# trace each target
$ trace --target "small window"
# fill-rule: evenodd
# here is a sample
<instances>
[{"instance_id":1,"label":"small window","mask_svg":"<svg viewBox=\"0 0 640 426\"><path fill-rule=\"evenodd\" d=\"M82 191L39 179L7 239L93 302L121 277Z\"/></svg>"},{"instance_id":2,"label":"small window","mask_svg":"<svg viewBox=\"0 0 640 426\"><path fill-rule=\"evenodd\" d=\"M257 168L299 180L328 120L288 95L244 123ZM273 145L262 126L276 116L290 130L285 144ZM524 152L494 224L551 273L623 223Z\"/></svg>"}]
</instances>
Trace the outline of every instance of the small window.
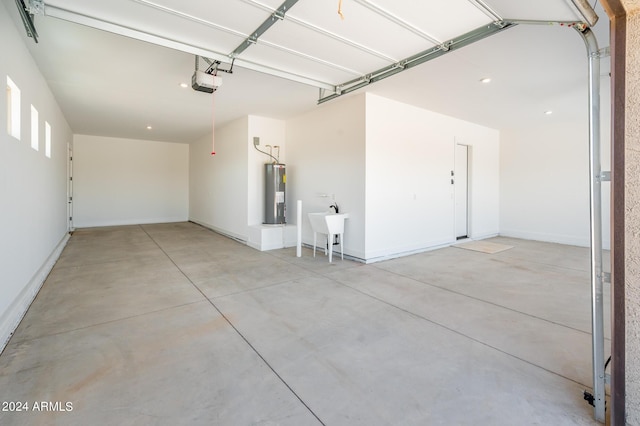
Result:
<instances>
[{"instance_id":1,"label":"small window","mask_svg":"<svg viewBox=\"0 0 640 426\"><path fill-rule=\"evenodd\" d=\"M36 108L31 104L31 147L38 152L39 148L39 123L38 112Z\"/></svg>"},{"instance_id":2,"label":"small window","mask_svg":"<svg viewBox=\"0 0 640 426\"><path fill-rule=\"evenodd\" d=\"M20 131L20 91L16 84L7 76L7 128L8 134L19 140L21 136Z\"/></svg>"},{"instance_id":3,"label":"small window","mask_svg":"<svg viewBox=\"0 0 640 426\"><path fill-rule=\"evenodd\" d=\"M45 121L45 153L46 157L51 158L51 127L49 123Z\"/></svg>"}]
</instances>

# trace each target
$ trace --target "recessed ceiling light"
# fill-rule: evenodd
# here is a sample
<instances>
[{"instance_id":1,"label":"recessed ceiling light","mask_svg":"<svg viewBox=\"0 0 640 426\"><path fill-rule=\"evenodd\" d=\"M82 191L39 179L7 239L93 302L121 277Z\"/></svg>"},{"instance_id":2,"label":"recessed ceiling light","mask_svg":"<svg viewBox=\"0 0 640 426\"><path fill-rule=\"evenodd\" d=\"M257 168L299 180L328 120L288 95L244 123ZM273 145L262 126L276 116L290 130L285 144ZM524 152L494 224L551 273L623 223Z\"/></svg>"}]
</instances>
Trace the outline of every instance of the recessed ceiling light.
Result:
<instances>
[{"instance_id":1,"label":"recessed ceiling light","mask_svg":"<svg viewBox=\"0 0 640 426\"><path fill-rule=\"evenodd\" d=\"M544 112L545 115L549 115L553 114L553 111L549 110L548 110Z\"/></svg>"},{"instance_id":2,"label":"recessed ceiling light","mask_svg":"<svg viewBox=\"0 0 640 426\"><path fill-rule=\"evenodd\" d=\"M480 81L481 83L486 84L491 82L491 78L487 78L489 77L485 78L482 78Z\"/></svg>"},{"instance_id":3,"label":"recessed ceiling light","mask_svg":"<svg viewBox=\"0 0 640 426\"><path fill-rule=\"evenodd\" d=\"M186 83L180 83L180 87L185 88L189 87L188 86L188 84Z\"/></svg>"},{"instance_id":4,"label":"recessed ceiling light","mask_svg":"<svg viewBox=\"0 0 640 426\"><path fill-rule=\"evenodd\" d=\"M149 125L145 128L148 130L152 130L152 126Z\"/></svg>"}]
</instances>

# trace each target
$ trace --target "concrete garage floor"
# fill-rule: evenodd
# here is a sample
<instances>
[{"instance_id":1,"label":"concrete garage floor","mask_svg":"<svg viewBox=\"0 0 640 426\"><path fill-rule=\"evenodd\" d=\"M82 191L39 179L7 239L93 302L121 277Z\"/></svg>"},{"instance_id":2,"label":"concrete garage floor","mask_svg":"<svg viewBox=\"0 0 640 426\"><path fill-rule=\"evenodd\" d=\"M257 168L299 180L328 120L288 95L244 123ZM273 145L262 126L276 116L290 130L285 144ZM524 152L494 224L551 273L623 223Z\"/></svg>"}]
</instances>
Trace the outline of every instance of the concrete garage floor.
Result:
<instances>
[{"instance_id":1,"label":"concrete garage floor","mask_svg":"<svg viewBox=\"0 0 640 426\"><path fill-rule=\"evenodd\" d=\"M302 258L295 258L295 248L262 253L191 223L181 223L77 230L72 238L0 359L0 400L28 402L29 412L0 412L1 425L321 425L593 425L592 409L581 397L591 382L589 252L584 248L504 238L490 240L515 247L495 255L452 247L370 265L337 259L330 265L322 253L314 259L306 248ZM34 401L52 403L54 412L32 411Z\"/></svg>"}]
</instances>

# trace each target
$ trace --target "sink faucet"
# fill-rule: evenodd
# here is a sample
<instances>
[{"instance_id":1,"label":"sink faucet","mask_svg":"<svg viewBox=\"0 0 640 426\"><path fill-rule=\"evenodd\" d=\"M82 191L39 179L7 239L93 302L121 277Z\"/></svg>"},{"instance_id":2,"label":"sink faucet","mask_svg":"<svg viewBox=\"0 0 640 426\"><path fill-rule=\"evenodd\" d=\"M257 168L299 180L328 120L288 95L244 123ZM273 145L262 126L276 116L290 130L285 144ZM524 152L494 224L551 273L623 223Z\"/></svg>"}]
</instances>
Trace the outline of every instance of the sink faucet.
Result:
<instances>
[{"instance_id":1,"label":"sink faucet","mask_svg":"<svg viewBox=\"0 0 640 426\"><path fill-rule=\"evenodd\" d=\"M335 203L329 207L331 209L332 208L334 209L336 214L340 213L339 212L339 208L337 204L337 203L333 202Z\"/></svg>"}]
</instances>

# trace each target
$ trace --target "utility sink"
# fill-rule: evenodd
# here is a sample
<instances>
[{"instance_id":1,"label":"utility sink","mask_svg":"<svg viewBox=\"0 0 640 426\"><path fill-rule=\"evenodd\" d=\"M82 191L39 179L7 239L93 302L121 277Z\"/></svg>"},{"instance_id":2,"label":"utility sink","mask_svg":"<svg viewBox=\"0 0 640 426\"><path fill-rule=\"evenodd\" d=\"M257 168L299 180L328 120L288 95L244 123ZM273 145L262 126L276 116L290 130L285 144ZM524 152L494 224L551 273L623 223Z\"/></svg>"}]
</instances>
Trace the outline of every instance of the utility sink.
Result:
<instances>
[{"instance_id":1,"label":"utility sink","mask_svg":"<svg viewBox=\"0 0 640 426\"><path fill-rule=\"evenodd\" d=\"M316 252L317 234L319 233L327 236L327 244L329 248L328 252L330 264L332 261L333 243L332 243L334 235L340 235L341 257L343 260L344 224L345 219L349 218L349 213L320 212L318 213L309 213L308 215L314 235L314 258ZM327 254L326 245L325 247L325 254Z\"/></svg>"}]
</instances>

